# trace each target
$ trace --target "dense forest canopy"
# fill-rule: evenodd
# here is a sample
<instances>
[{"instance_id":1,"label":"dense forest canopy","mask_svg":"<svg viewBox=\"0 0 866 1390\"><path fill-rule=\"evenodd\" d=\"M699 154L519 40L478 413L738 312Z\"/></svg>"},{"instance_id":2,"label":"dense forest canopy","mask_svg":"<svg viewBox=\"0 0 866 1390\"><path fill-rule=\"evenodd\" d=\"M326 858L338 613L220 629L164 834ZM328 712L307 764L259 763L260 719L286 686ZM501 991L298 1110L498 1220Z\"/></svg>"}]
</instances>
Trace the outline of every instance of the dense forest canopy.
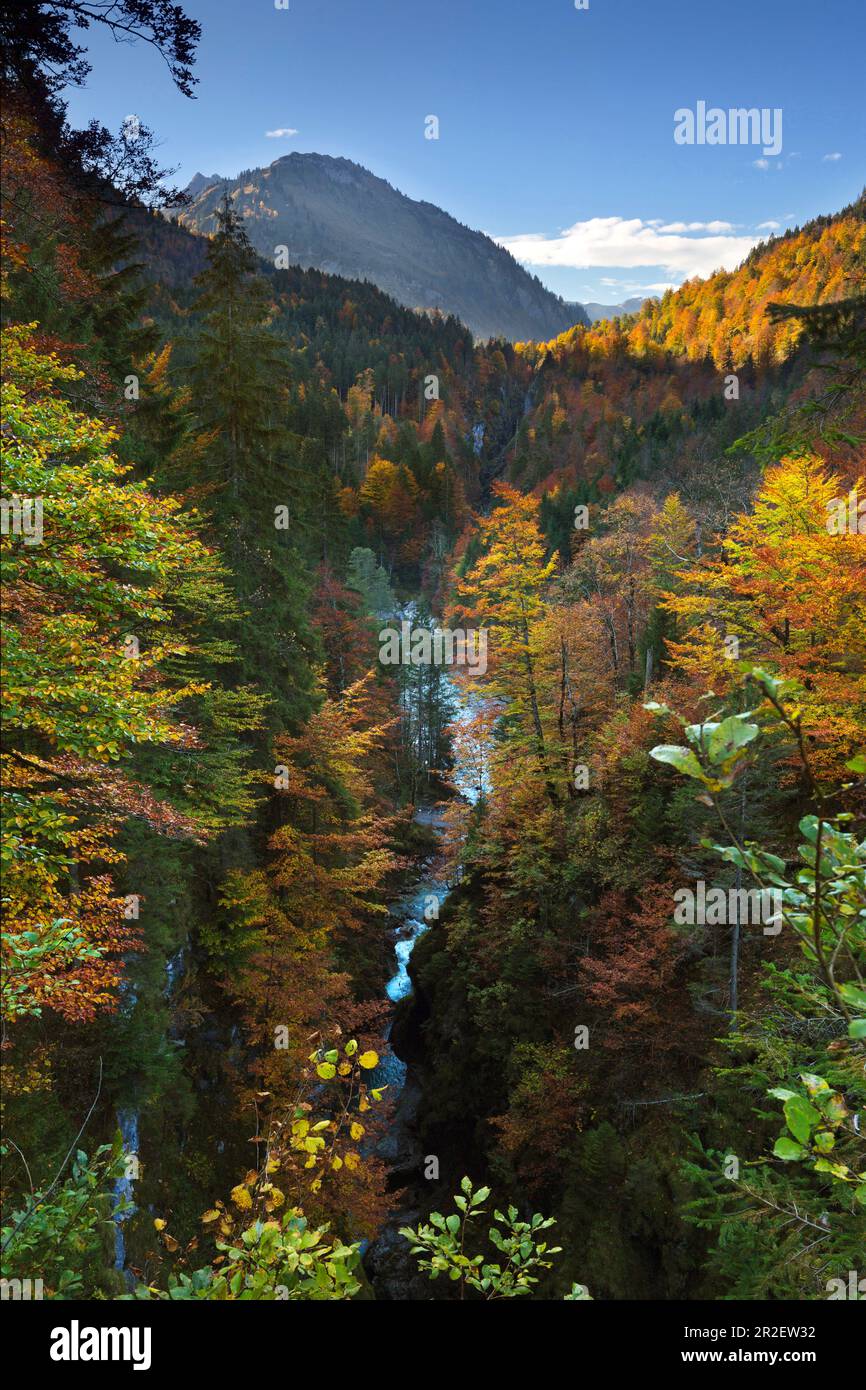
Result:
<instances>
[{"instance_id":1,"label":"dense forest canopy","mask_svg":"<svg viewBox=\"0 0 866 1390\"><path fill-rule=\"evenodd\" d=\"M200 26L163 0L56 3L4 10L3 431L3 1278L40 1278L46 1300L819 1299L861 1266L866 1242L866 733L866 198L760 244L737 270L687 282L624 318L577 326L549 343L478 342L456 318L407 310L371 284L262 260L228 196L204 238L160 210L175 197L146 130L137 141L68 125L63 90L87 79L87 27L105 25L139 42L189 96ZM483 660L436 663L444 634L484 634ZM408 972L394 906L424 882ZM409 655L400 627L430 638ZM383 660L383 628L402 655Z\"/></svg>"}]
</instances>

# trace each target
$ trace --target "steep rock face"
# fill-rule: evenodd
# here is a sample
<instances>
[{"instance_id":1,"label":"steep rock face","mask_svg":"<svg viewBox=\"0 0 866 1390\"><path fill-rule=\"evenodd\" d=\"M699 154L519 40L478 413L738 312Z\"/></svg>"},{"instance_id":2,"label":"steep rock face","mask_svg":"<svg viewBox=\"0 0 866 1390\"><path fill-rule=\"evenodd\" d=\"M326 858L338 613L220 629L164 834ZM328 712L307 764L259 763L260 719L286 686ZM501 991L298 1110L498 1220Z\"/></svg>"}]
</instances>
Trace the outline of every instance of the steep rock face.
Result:
<instances>
[{"instance_id":1,"label":"steep rock face","mask_svg":"<svg viewBox=\"0 0 866 1390\"><path fill-rule=\"evenodd\" d=\"M193 203L178 214L180 223L205 234L213 230L215 212L226 193L242 215L250 239L260 254L273 259L276 247L286 246L289 262L356 279L369 279L407 307L453 313L479 337L502 336L512 340L546 340L587 319L580 305L566 303L524 270L509 253L480 232L471 230L431 203L412 200L383 180L349 160L294 152L266 168L243 172L236 181L196 175L188 187Z\"/></svg>"}]
</instances>

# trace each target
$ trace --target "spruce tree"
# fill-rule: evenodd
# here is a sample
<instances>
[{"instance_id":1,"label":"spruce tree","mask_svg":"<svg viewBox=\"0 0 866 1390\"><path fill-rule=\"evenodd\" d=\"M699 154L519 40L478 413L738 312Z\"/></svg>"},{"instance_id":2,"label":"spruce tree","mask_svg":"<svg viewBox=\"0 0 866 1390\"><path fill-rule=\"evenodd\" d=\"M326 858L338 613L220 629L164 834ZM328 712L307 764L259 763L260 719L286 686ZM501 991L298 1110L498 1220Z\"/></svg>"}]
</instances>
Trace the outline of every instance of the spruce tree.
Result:
<instances>
[{"instance_id":1,"label":"spruce tree","mask_svg":"<svg viewBox=\"0 0 866 1390\"><path fill-rule=\"evenodd\" d=\"M294 727L307 716L313 705L311 663L315 653L314 637L308 625L310 564L300 539L303 523L297 461L286 423L289 359L268 323L271 308L267 281L258 273L258 259L237 216L226 200L217 217L217 231L210 244L207 267L195 282L200 293L193 309L201 316L192 345L191 381L199 426L213 438L210 446L196 465L197 483L205 485L216 537L228 564L245 623L240 678L252 681L270 697L275 725Z\"/></svg>"}]
</instances>

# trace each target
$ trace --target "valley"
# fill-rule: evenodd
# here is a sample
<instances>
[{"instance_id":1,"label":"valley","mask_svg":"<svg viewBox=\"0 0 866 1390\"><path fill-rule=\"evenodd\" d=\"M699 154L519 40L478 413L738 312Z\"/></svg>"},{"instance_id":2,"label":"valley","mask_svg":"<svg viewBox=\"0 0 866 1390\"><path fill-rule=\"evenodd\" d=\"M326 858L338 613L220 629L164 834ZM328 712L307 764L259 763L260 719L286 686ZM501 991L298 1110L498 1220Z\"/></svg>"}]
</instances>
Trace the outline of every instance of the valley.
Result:
<instances>
[{"instance_id":1,"label":"valley","mask_svg":"<svg viewBox=\"0 0 866 1390\"><path fill-rule=\"evenodd\" d=\"M349 155L294 150L267 163L268 141L294 139L229 51L266 23L296 23L280 59L303 91L303 26L336 24L329 13L249 15L243 33L216 16L202 58L243 86L211 85L236 122L261 112L260 143L212 139L206 120L176 114L196 89L197 8L123 0L111 7L30 6L4 19L3 428L3 1278L13 1292L36 1278L44 1300L140 1312L175 1302L579 1301L598 1338L641 1303L669 1329L751 1303L818 1305L849 1289L866 1241L863 1054L866 1047L866 193L830 199L842 154L813 156L812 215L721 222L700 209L698 162L681 182L702 220L606 219L619 261L597 265L595 185L544 163L560 127L536 113L490 129L490 173L456 142L425 188L474 195L473 175L514 235L532 226L528 264L426 198L410 198ZM240 168L244 149L260 160L234 177L194 174L181 200L154 134L72 121L91 55L95 82L121 82L129 48L167 65L166 127L189 168ZM367 80L382 52L355 39L340 76L394 132L393 145L368 137L372 167L415 169L392 118L407 92ZM752 248L706 275L635 255L701 256L707 234ZM737 206L745 173L795 174L730 164L717 186ZM642 161L624 145L618 186L637 200ZM527 125L535 144L514 170L501 162ZM343 113L342 148L357 155L363 121ZM581 215L564 232L562 183ZM344 57L356 14L331 39ZM417 59L432 83L452 69ZM345 99L333 82L324 112Z\"/></svg>"}]
</instances>

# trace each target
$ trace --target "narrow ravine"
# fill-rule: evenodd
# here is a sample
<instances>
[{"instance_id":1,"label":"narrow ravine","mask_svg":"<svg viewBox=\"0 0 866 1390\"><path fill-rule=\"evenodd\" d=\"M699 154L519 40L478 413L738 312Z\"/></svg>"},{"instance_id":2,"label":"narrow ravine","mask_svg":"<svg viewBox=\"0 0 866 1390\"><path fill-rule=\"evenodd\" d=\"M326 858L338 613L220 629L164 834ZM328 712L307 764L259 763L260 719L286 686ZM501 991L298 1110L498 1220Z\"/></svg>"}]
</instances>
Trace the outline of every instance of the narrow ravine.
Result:
<instances>
[{"instance_id":1,"label":"narrow ravine","mask_svg":"<svg viewBox=\"0 0 866 1390\"><path fill-rule=\"evenodd\" d=\"M452 888L443 845L448 801L434 799L432 794L415 808L415 823L432 831L439 843L416 870L400 896L391 903L385 929L392 952L392 971L383 988L392 1008L383 1036L387 1044L379 1064L367 1077L372 1086L387 1087L386 1096L393 1106L390 1122L375 1151L389 1169L389 1187L405 1192L405 1198L364 1254L377 1297L389 1299L413 1297L410 1289L418 1277L399 1227L415 1220L419 1214L424 1176L424 1158L417 1120L424 1093L418 1066L403 1059L391 1044L396 1018L412 1007L411 955L419 939L437 922ZM160 1133L161 1115L142 1105L138 1068L133 1068L119 1087L112 1113L121 1137L127 1167L113 1185L114 1229L114 1266L129 1291L134 1284L133 1270L142 1257L142 1232L150 1230L150 1217L162 1211L162 1194L145 1188L139 1160L142 1144L155 1142ZM172 1006L181 988L191 959L184 941L166 958L163 969L148 982L131 976L124 990L121 1013L131 1028L134 1012L152 997L165 1016L159 1034L167 1047L184 1048L190 1037L172 1021ZM454 795L471 805L479 799L478 773L461 764L458 746L448 779ZM201 1064L191 1060L190 1114L206 1114L212 1103L212 1079L201 1074ZM451 722L458 724L477 713L479 697L447 680ZM227 1162L221 1143L216 1153L210 1145L203 1149L215 1166ZM225 1048L239 1045L237 1025L221 1045ZM188 1115L183 1122L181 1148L188 1141L190 1122ZM415 619L415 606L403 612Z\"/></svg>"},{"instance_id":2,"label":"narrow ravine","mask_svg":"<svg viewBox=\"0 0 866 1390\"><path fill-rule=\"evenodd\" d=\"M424 1162L417 1122L424 1091L411 1063L405 1062L392 1047L369 1077L373 1086L388 1086L394 1109L388 1129L376 1149L389 1168L391 1188L404 1190L404 1203L393 1212L364 1257L378 1299L397 1300L412 1297L411 1289L419 1281L405 1241L399 1234L399 1227L415 1220L419 1214L418 1197L423 1179ZM386 984L386 996L397 1006L412 994L409 960L418 941L438 919L454 883L447 876L443 847L426 860L417 878L390 908L391 919L396 922L394 946L394 972ZM474 806L481 792L468 767L463 766L457 757L449 776L456 795ZM444 805L430 802L419 805L414 820L443 837ZM470 718L477 708L477 697L467 694L455 683L451 683L454 724ZM393 1015L383 1034L390 1045L394 1022Z\"/></svg>"}]
</instances>

